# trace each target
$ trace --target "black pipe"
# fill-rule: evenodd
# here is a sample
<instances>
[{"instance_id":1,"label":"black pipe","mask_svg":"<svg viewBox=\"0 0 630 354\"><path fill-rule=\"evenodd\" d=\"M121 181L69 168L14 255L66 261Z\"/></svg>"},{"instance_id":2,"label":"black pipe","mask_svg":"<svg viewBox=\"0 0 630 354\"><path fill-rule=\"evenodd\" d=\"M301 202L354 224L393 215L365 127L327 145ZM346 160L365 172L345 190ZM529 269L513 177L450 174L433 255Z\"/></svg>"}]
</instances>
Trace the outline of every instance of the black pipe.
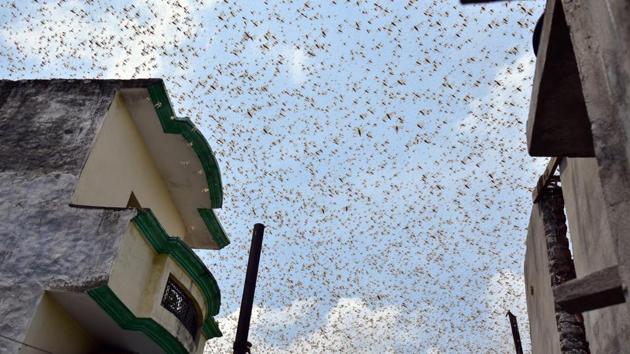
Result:
<instances>
[{"instance_id":1,"label":"black pipe","mask_svg":"<svg viewBox=\"0 0 630 354\"><path fill-rule=\"evenodd\" d=\"M516 354L523 354L522 344L521 343L520 334L518 328L517 318L509 311L508 311L507 315L509 318L510 323L514 342Z\"/></svg>"},{"instance_id":2,"label":"black pipe","mask_svg":"<svg viewBox=\"0 0 630 354\"><path fill-rule=\"evenodd\" d=\"M244 287L239 317L235 341L233 346L234 354L241 354L250 353L251 343L248 342L248 336L256 284L264 231L264 225L257 222L254 226Z\"/></svg>"}]
</instances>

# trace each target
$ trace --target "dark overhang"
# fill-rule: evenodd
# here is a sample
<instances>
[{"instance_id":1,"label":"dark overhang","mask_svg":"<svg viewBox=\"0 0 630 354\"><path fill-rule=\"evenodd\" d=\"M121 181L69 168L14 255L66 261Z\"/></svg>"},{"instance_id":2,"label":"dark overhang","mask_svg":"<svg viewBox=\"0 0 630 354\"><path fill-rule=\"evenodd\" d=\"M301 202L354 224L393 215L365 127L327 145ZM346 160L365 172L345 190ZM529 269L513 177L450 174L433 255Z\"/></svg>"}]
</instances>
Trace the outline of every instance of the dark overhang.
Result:
<instances>
[{"instance_id":1,"label":"dark overhang","mask_svg":"<svg viewBox=\"0 0 630 354\"><path fill-rule=\"evenodd\" d=\"M539 46L529 115L527 123L527 139L529 155L534 156L594 157L593 143L590 124L583 95L581 82L569 32L560 0L548 0L545 13Z\"/></svg>"}]
</instances>

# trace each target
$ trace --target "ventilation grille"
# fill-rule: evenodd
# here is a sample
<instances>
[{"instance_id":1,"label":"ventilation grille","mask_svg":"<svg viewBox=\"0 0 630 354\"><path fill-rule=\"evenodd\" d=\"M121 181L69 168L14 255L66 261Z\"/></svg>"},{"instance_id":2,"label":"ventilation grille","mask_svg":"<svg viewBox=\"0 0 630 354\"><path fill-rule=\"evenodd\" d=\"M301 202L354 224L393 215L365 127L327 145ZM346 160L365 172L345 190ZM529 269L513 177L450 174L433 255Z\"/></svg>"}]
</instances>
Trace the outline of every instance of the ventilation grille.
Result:
<instances>
[{"instance_id":1,"label":"ventilation grille","mask_svg":"<svg viewBox=\"0 0 630 354\"><path fill-rule=\"evenodd\" d=\"M161 304L165 308L176 316L193 337L196 338L197 326L197 313L193 301L189 296L176 282L169 278L165 289Z\"/></svg>"}]
</instances>

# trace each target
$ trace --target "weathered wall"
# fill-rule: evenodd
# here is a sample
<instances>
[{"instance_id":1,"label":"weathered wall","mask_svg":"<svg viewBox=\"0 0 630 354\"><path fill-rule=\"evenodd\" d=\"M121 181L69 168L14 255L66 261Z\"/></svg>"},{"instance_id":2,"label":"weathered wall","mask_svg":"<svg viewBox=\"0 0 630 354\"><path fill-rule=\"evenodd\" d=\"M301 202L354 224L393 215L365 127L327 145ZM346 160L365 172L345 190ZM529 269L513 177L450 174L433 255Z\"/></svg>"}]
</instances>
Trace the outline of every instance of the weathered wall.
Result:
<instances>
[{"instance_id":1,"label":"weathered wall","mask_svg":"<svg viewBox=\"0 0 630 354\"><path fill-rule=\"evenodd\" d=\"M617 265L616 241L611 234L596 159L592 158L564 158L560 165L562 187L573 250L573 254L577 277L581 277L607 267ZM626 305L617 305L584 313L586 334L592 353L622 353L630 347L630 318Z\"/></svg>"},{"instance_id":2,"label":"weathered wall","mask_svg":"<svg viewBox=\"0 0 630 354\"><path fill-rule=\"evenodd\" d=\"M117 87L147 85L158 80L115 81L61 80L47 81L0 81L0 187L0 311L0 334L22 342L45 289L70 287L81 289L106 281L117 249L117 245L135 212L130 210L73 209L69 204L82 167ZM0 353L16 353L20 345L6 340L0 340Z\"/></svg>"},{"instance_id":3,"label":"weathered wall","mask_svg":"<svg viewBox=\"0 0 630 354\"><path fill-rule=\"evenodd\" d=\"M628 114L630 110L630 30L630 3L626 0L584 1L562 0L571 34L593 136L593 140L598 167L597 171L602 189L602 200L601 207L606 210L610 231L614 239L621 280L625 285L630 284L630 213L630 121ZM600 349L607 352L627 352L630 345L627 335L628 331L627 324L617 324L616 329L602 323L599 332L595 336L609 337L613 347ZM629 297L626 293L626 303L602 311L619 311L627 319L630 305ZM613 338L616 331L623 331L617 337ZM589 244L596 245L597 237Z\"/></svg>"},{"instance_id":4,"label":"weathered wall","mask_svg":"<svg viewBox=\"0 0 630 354\"><path fill-rule=\"evenodd\" d=\"M560 170L563 194L568 223L572 244L572 248L576 271L579 277L610 266L617 265L617 256L615 250L615 244L610 232L606 210L603 204L601 184L597 172L597 164L595 158L563 158L560 164Z\"/></svg>"},{"instance_id":5,"label":"weathered wall","mask_svg":"<svg viewBox=\"0 0 630 354\"><path fill-rule=\"evenodd\" d=\"M0 237L3 241L0 247L3 256L0 262L0 331L5 335L18 340L23 340L37 304L45 289L71 287L88 288L107 279L116 250L116 246L136 211L129 210L121 211L71 208L67 205L77 177L68 174L54 173L41 175L15 172L1 172L0 177ZM14 353L17 349L13 343L0 342L0 352Z\"/></svg>"},{"instance_id":6,"label":"weathered wall","mask_svg":"<svg viewBox=\"0 0 630 354\"><path fill-rule=\"evenodd\" d=\"M526 295L530 332L532 352L549 354L560 353L560 342L556 324L554 303L549 270L545 233L541 211L538 204L534 204L532 209L526 242L526 250L524 270L525 277Z\"/></svg>"}]
</instances>

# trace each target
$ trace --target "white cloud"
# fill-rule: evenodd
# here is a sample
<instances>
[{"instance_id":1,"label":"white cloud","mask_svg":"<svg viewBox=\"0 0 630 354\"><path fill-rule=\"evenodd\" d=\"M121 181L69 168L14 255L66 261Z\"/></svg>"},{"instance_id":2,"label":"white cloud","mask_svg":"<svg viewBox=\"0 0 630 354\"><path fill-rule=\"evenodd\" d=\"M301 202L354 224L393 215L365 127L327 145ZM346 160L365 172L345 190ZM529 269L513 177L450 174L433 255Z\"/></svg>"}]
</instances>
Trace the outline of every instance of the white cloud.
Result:
<instances>
[{"instance_id":1,"label":"white cloud","mask_svg":"<svg viewBox=\"0 0 630 354\"><path fill-rule=\"evenodd\" d=\"M515 100L524 98L521 92L529 92L536 62L532 60L532 54L528 53L521 56L511 64L503 66L489 83L493 86L486 95L478 98L471 99L468 105L470 112L459 124L459 130L469 133L491 133L498 129L503 129L517 122L524 122L527 118L528 103Z\"/></svg>"},{"instance_id":2,"label":"white cloud","mask_svg":"<svg viewBox=\"0 0 630 354\"><path fill-rule=\"evenodd\" d=\"M297 83L302 83L306 78L306 74L304 68L305 63L307 59L305 54L303 50L299 49L293 49L290 58L290 70L289 70L292 80Z\"/></svg>"},{"instance_id":3,"label":"white cloud","mask_svg":"<svg viewBox=\"0 0 630 354\"><path fill-rule=\"evenodd\" d=\"M293 325L305 321L318 322L315 309L316 301L312 300L296 301L290 305L281 309L266 309L255 306L252 317L252 327L250 331L250 340L253 344L256 353L306 353L310 352L329 353L351 352L368 353L394 353L401 352L402 348L415 348L424 344L416 340L425 320L426 309L412 312L404 311L402 307L390 305L375 309L371 308L365 301L357 298L341 298L328 313L321 327L314 327L310 333L299 334L293 339L283 338L285 343L271 343L270 339L259 335L266 332L275 331L289 333ZM231 349L239 313L235 312L219 321L224 337L208 341L205 354L227 352ZM436 353L435 348L429 347L427 353Z\"/></svg>"},{"instance_id":4,"label":"white cloud","mask_svg":"<svg viewBox=\"0 0 630 354\"><path fill-rule=\"evenodd\" d=\"M186 66L188 53L180 52L176 47L182 48L184 43L194 37L199 31L203 31L203 20L198 16L202 9L211 8L215 3L191 5L188 0L178 0L174 7L171 0L155 0L144 3L135 3L122 9L110 7L109 3L89 5L79 1L72 1L62 4L48 4L35 8L29 8L24 11L33 12L33 16L4 26L0 30L0 34L7 43L14 43L18 48L18 52L31 60L39 60L42 64L38 68L54 73L72 71L76 73L100 71L103 77L118 77L123 78L155 76L164 70L163 61L172 60L174 65L166 65L171 69L180 67L180 63Z\"/></svg>"}]
</instances>

